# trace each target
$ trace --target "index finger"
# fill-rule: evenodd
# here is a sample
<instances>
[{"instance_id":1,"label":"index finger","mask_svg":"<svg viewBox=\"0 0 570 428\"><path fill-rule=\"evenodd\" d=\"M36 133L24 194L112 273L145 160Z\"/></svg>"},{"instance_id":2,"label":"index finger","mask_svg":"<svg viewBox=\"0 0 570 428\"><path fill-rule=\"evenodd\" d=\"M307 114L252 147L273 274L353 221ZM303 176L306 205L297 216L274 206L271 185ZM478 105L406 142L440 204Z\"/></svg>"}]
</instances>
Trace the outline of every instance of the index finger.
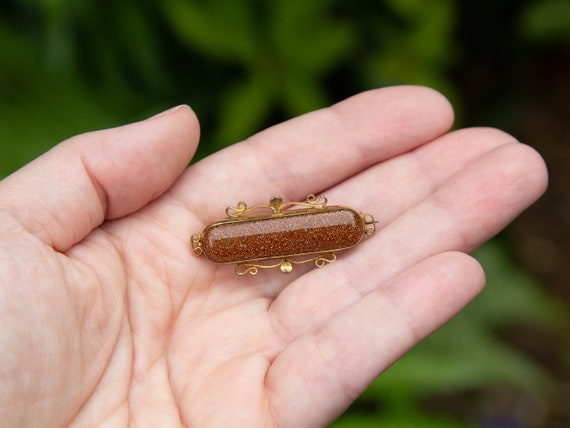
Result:
<instances>
[{"instance_id":1,"label":"index finger","mask_svg":"<svg viewBox=\"0 0 570 428\"><path fill-rule=\"evenodd\" d=\"M363 93L350 98L331 107L304 115L268 129L239 144L227 148L193 165L172 192L187 204L193 212L201 214L204 222L220 217L220 210L241 200L253 205L266 202L271 196L278 194L285 200L302 200L308 193L316 193L344 180L370 166L426 143L446 132L453 122L453 112L449 103L440 93L427 88L406 86L384 88Z\"/></svg>"}]
</instances>

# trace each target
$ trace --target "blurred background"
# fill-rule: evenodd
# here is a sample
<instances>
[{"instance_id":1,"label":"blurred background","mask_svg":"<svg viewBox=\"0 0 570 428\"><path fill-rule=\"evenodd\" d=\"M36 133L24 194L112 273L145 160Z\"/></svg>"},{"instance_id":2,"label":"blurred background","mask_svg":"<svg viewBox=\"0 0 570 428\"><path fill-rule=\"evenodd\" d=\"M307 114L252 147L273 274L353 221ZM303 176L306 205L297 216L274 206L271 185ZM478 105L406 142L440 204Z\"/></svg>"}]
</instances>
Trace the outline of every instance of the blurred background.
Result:
<instances>
[{"instance_id":1,"label":"blurred background","mask_svg":"<svg viewBox=\"0 0 570 428\"><path fill-rule=\"evenodd\" d=\"M133 122L180 103L190 103L202 122L200 158L275 123L340 100L362 90L394 84L424 84L440 90L453 102L457 113L456 126L499 126L540 151L549 165L551 183L547 195L506 230L475 253L487 271L488 287L464 312L409 353L376 382L333 426L338 427L413 426L570 427L570 143L570 0L366 0L360 1L322 0L158 0L139 1L3 0L0 4L0 178L5 176L72 134Z\"/></svg>"}]
</instances>

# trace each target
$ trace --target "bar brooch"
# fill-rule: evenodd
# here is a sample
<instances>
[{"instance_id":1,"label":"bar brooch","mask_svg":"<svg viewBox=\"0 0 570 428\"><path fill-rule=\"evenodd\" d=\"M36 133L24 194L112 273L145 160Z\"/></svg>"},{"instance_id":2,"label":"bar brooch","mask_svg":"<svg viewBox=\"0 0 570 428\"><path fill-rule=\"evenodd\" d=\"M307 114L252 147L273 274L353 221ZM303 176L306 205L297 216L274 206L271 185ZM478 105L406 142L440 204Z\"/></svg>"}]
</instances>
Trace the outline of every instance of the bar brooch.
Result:
<instances>
[{"instance_id":1,"label":"bar brooch","mask_svg":"<svg viewBox=\"0 0 570 428\"><path fill-rule=\"evenodd\" d=\"M371 214L365 214L343 206L327 206L327 198L311 194L302 202L284 202L280 196L273 196L267 205L248 207L246 203L241 201L234 207L230 206L226 210L227 218L206 226L203 232L195 234L191 237L192 253L197 256L203 255L212 262L223 264L236 264L235 271L237 275L256 275L260 269L279 268L284 273L290 273L295 265L313 262L319 268L336 260L335 252L354 247L361 241L364 235L373 235L376 229L376 222ZM270 210L267 215L247 215L259 210Z\"/></svg>"}]
</instances>

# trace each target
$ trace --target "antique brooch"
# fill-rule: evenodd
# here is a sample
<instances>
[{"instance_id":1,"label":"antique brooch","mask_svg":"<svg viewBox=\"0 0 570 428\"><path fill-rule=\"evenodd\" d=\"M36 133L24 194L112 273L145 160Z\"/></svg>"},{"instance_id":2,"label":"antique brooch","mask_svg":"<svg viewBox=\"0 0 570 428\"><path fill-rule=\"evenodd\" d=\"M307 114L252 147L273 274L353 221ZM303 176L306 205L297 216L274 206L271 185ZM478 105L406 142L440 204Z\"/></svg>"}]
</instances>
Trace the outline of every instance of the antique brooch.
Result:
<instances>
[{"instance_id":1,"label":"antique brooch","mask_svg":"<svg viewBox=\"0 0 570 428\"><path fill-rule=\"evenodd\" d=\"M244 202L239 202L236 207L229 206L226 210L227 218L208 225L202 233L194 234L191 238L192 252L197 256L203 255L213 262L223 264L236 264L235 272L239 275L251 274L256 275L258 270L279 267L284 274L293 271L293 265L313 262L319 268L336 260L335 252L353 247L359 243L364 235L372 235L376 229L374 217L370 214L360 213L350 208L339 206L327 206L327 198L317 197L311 194L302 202L290 202L284 203L281 197L275 196L265 205L250 207ZM247 215L253 212L268 209L270 213L263 215Z\"/></svg>"}]
</instances>

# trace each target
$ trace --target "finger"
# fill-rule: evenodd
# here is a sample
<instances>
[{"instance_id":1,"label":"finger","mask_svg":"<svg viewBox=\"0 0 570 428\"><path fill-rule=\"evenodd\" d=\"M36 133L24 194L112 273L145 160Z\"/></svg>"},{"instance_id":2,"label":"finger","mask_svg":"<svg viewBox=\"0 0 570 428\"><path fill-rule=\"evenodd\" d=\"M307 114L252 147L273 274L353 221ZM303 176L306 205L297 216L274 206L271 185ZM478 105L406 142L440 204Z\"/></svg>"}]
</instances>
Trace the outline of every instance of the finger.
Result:
<instances>
[{"instance_id":1,"label":"finger","mask_svg":"<svg viewBox=\"0 0 570 428\"><path fill-rule=\"evenodd\" d=\"M425 145L384 162L350 178L341 184L323 192L333 204L348 205L373 214L377 222L377 228L380 229L437 191L450 177L466 168L494 149L505 144L517 142L513 137L499 130L491 128L469 128L448 133Z\"/></svg>"},{"instance_id":2,"label":"finger","mask_svg":"<svg viewBox=\"0 0 570 428\"><path fill-rule=\"evenodd\" d=\"M484 283L484 275L477 262L462 253L444 253L425 260L403 272L383 286L340 313L318 328L310 331L291 344L274 361L267 375L266 380L270 394L270 404L280 426L324 426L335 418L382 372L409 349L452 317L481 290Z\"/></svg>"},{"instance_id":3,"label":"finger","mask_svg":"<svg viewBox=\"0 0 570 428\"><path fill-rule=\"evenodd\" d=\"M535 151L519 143L500 145L451 177L436 191L430 196L404 212L356 248L342 255L342 259L324 269L311 271L283 290L271 307L275 328L291 340L353 303L380 285L421 260L438 253L449 251L469 251L493 236L543 193L547 180L544 162ZM376 200L372 198L371 203L375 204Z\"/></svg>"},{"instance_id":4,"label":"finger","mask_svg":"<svg viewBox=\"0 0 570 428\"><path fill-rule=\"evenodd\" d=\"M10 213L28 230L59 250L65 250L84 237L105 219L117 218L135 211L163 193L183 171L194 153L198 141L199 129L196 117L188 107L184 106L138 123L117 128L80 135L62 143L7 178L0 183L0 208Z\"/></svg>"},{"instance_id":5,"label":"finger","mask_svg":"<svg viewBox=\"0 0 570 428\"><path fill-rule=\"evenodd\" d=\"M332 186L373 164L385 160L430 141L448 130L453 120L453 112L447 100L433 90L417 87L392 87L364 93L348 99L330 108L310 113L266 130L241 143L213 155L191 167L177 189L177 195L196 212L201 214L205 222L216 218L225 207L243 200L252 205L266 203L271 196L278 194L286 200L304 199L307 195Z\"/></svg>"}]
</instances>

